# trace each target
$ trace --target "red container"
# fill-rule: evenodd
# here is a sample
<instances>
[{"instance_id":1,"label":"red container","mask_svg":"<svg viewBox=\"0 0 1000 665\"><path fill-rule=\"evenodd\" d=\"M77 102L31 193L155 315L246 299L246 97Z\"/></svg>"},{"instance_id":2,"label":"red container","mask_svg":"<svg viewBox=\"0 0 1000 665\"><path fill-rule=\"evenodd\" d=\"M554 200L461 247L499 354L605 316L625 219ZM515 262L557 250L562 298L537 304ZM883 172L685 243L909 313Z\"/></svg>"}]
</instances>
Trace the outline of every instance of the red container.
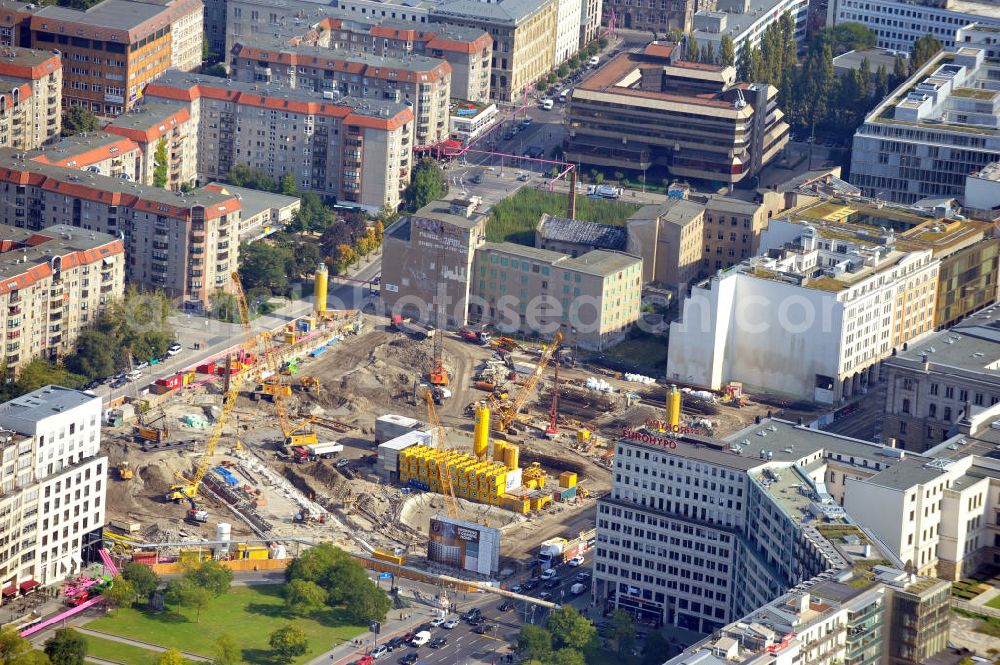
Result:
<instances>
[{"instance_id":1,"label":"red container","mask_svg":"<svg viewBox=\"0 0 1000 665\"><path fill-rule=\"evenodd\" d=\"M210 362L197 366L196 370L198 373L209 374L214 374L216 370L216 365L214 361L210 361Z\"/></svg>"}]
</instances>

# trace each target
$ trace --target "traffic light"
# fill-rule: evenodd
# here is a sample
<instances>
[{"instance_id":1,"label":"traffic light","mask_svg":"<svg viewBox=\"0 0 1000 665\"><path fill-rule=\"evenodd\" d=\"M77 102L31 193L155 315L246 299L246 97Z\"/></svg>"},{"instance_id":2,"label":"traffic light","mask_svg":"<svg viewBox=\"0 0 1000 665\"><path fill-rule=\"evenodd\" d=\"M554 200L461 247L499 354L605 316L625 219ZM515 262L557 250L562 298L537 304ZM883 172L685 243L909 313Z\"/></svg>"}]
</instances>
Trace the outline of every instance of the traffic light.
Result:
<instances>
[{"instance_id":1,"label":"traffic light","mask_svg":"<svg viewBox=\"0 0 1000 665\"><path fill-rule=\"evenodd\" d=\"M381 625L380 622L372 621L370 623L369 630L376 635L380 634Z\"/></svg>"}]
</instances>

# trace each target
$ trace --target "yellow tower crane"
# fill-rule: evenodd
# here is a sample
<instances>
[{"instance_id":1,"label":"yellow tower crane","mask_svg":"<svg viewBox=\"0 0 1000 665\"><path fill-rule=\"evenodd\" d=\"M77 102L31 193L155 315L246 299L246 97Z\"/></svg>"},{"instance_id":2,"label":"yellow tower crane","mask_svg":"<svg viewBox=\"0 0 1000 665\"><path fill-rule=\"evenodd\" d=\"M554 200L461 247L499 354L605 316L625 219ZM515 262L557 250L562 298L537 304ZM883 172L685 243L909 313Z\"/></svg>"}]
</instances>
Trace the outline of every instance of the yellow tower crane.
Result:
<instances>
[{"instance_id":1,"label":"yellow tower crane","mask_svg":"<svg viewBox=\"0 0 1000 665\"><path fill-rule=\"evenodd\" d=\"M544 350L535 368L525 381L515 397L510 403L501 403L497 409L497 417L493 420L496 430L502 433L506 432L533 393L544 370L556 353L563 339L563 333L557 332L551 342Z\"/></svg>"}]
</instances>

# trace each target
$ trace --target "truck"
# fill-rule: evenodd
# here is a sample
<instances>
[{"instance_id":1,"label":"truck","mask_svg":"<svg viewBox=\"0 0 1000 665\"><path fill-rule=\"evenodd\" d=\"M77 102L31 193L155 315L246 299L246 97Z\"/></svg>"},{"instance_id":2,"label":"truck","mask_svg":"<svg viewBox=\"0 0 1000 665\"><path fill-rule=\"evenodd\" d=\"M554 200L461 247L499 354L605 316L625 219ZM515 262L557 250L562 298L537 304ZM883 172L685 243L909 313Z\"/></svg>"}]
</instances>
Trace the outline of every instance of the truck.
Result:
<instances>
[{"instance_id":1,"label":"truck","mask_svg":"<svg viewBox=\"0 0 1000 665\"><path fill-rule=\"evenodd\" d=\"M538 564L543 570L553 568L577 556L582 554L593 546L595 534L594 529L580 533L576 538L569 539L560 537L552 538L543 542L540 546L536 559Z\"/></svg>"},{"instance_id":2,"label":"truck","mask_svg":"<svg viewBox=\"0 0 1000 665\"><path fill-rule=\"evenodd\" d=\"M409 318L405 318L398 314L392 315L391 324L392 329L403 333L415 339L420 340L431 338L435 333L434 328L424 325Z\"/></svg>"},{"instance_id":3,"label":"truck","mask_svg":"<svg viewBox=\"0 0 1000 665\"><path fill-rule=\"evenodd\" d=\"M480 344L488 344L492 337L491 333L484 326L479 329L467 326L460 329L459 333L462 339L469 342Z\"/></svg>"},{"instance_id":4,"label":"truck","mask_svg":"<svg viewBox=\"0 0 1000 665\"><path fill-rule=\"evenodd\" d=\"M588 196L595 198L616 199L621 198L623 192L622 188L601 184L603 185L589 185L587 192Z\"/></svg>"},{"instance_id":5,"label":"truck","mask_svg":"<svg viewBox=\"0 0 1000 665\"><path fill-rule=\"evenodd\" d=\"M344 446L337 442L326 442L299 446L295 446L292 450L292 454L296 462L314 461L320 459L330 459L335 457L344 450Z\"/></svg>"}]
</instances>

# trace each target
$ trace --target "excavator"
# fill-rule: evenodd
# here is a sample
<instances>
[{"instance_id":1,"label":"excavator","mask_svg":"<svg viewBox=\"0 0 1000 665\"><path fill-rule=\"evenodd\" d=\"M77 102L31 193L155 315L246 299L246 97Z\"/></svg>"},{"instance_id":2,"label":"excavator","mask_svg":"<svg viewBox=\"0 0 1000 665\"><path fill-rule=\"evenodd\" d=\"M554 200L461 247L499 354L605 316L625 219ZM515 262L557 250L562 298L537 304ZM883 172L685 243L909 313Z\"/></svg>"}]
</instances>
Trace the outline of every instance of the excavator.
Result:
<instances>
[{"instance_id":1,"label":"excavator","mask_svg":"<svg viewBox=\"0 0 1000 665\"><path fill-rule=\"evenodd\" d=\"M127 481L125 480L130 480L134 477L134 473L130 466L128 461L121 461L118 466L117 469L120 480Z\"/></svg>"}]
</instances>

